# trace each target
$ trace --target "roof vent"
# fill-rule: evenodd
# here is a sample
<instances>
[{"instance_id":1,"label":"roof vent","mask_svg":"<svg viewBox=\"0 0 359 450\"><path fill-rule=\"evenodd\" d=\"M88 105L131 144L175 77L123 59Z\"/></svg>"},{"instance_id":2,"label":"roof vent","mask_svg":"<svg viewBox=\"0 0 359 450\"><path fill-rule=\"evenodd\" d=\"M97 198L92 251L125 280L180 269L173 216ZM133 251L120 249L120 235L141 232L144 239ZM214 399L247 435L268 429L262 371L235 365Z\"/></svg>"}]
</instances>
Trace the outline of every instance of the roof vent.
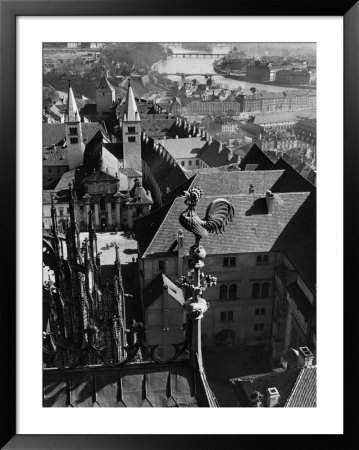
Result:
<instances>
[{"instance_id":1,"label":"roof vent","mask_svg":"<svg viewBox=\"0 0 359 450\"><path fill-rule=\"evenodd\" d=\"M274 202L274 198L273 193L269 190L267 190L266 193L266 199L268 215L272 215L273 211Z\"/></svg>"}]
</instances>

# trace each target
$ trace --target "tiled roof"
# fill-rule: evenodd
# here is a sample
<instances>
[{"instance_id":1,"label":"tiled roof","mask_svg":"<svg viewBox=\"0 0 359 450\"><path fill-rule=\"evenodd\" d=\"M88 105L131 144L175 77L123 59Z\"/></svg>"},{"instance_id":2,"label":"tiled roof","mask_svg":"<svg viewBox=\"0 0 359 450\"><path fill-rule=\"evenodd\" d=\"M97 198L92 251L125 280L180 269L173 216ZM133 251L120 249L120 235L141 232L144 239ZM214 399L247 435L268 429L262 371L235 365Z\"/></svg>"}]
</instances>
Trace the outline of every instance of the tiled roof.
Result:
<instances>
[{"instance_id":1,"label":"tiled roof","mask_svg":"<svg viewBox=\"0 0 359 450\"><path fill-rule=\"evenodd\" d=\"M161 142L162 146L168 151L171 156L177 160L184 158L193 158L197 157L202 150L203 146L206 144L206 140L202 139L198 137L189 137L191 138L168 139Z\"/></svg>"},{"instance_id":2,"label":"tiled roof","mask_svg":"<svg viewBox=\"0 0 359 450\"><path fill-rule=\"evenodd\" d=\"M309 193L294 193L274 194L273 215L267 215L266 199L263 195L250 194L236 195L227 194L217 188L217 192L221 192L220 196L225 198L231 202L234 208L235 214L234 220L228 225L224 234L210 236L201 241L208 254L230 254L254 252L268 252L272 250L278 238L293 217L308 197ZM166 254L173 247L175 234L179 228L178 217L186 208L181 198L177 198L170 209L165 219L161 224L151 243L145 252L145 256L162 254ZM200 202L196 211L200 217L204 217L208 203L219 195L205 196ZM184 248L186 252L193 243L194 235L184 230Z\"/></svg>"},{"instance_id":3,"label":"tiled roof","mask_svg":"<svg viewBox=\"0 0 359 450\"><path fill-rule=\"evenodd\" d=\"M230 164L239 163L240 157L236 154L223 145L220 152L220 144L217 140L213 139L210 145L207 141L205 144L202 151L199 156L201 160L205 163L210 167L217 167L224 166Z\"/></svg>"},{"instance_id":4,"label":"tiled roof","mask_svg":"<svg viewBox=\"0 0 359 450\"><path fill-rule=\"evenodd\" d=\"M286 370L276 371L268 373L256 375L251 375L231 380L235 392L238 398L240 407L247 407L252 406L249 398L252 393L256 391L260 392L264 397L267 388L275 387L278 391L280 395L277 407L285 407L287 399L289 398L303 369L299 368Z\"/></svg>"},{"instance_id":5,"label":"tiled roof","mask_svg":"<svg viewBox=\"0 0 359 450\"><path fill-rule=\"evenodd\" d=\"M258 164L254 170L268 170L273 166L273 163L263 151L255 144L253 144L244 157L240 162L239 167L243 170L252 170L254 169L250 169L250 165ZM248 164L249 168L246 168Z\"/></svg>"},{"instance_id":6,"label":"tiled roof","mask_svg":"<svg viewBox=\"0 0 359 450\"><path fill-rule=\"evenodd\" d=\"M162 294L164 286L168 288L168 294L176 301L182 305L184 304L184 298L183 293L181 288L179 287L164 274L160 273L156 278L143 289L143 294L144 304L145 310Z\"/></svg>"},{"instance_id":7,"label":"tiled roof","mask_svg":"<svg viewBox=\"0 0 359 450\"><path fill-rule=\"evenodd\" d=\"M84 106L80 111L80 115L81 117L86 116L93 116L97 114L97 104L88 103L84 105Z\"/></svg>"},{"instance_id":8,"label":"tiled roof","mask_svg":"<svg viewBox=\"0 0 359 450\"><path fill-rule=\"evenodd\" d=\"M46 147L52 145L56 145L63 141L65 137L65 123L43 123L43 146ZM93 136L100 130L104 131L102 125L99 123L91 122L86 123L81 123L83 139L85 143L92 139Z\"/></svg>"},{"instance_id":9,"label":"tiled roof","mask_svg":"<svg viewBox=\"0 0 359 450\"><path fill-rule=\"evenodd\" d=\"M284 407L317 407L317 366L310 366L302 369L300 373L296 383Z\"/></svg>"}]
</instances>

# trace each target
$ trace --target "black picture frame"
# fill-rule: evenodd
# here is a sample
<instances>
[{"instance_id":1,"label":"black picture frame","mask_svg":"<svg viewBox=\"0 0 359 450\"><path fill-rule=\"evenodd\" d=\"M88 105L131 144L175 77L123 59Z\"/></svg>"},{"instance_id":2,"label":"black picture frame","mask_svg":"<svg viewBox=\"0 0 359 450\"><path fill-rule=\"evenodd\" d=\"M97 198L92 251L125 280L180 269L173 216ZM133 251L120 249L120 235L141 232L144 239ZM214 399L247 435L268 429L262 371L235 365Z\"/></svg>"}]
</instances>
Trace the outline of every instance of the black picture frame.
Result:
<instances>
[{"instance_id":1,"label":"black picture frame","mask_svg":"<svg viewBox=\"0 0 359 450\"><path fill-rule=\"evenodd\" d=\"M359 4L354 0L344 0L333 3L321 1L312 2L266 1L243 0L235 3L223 0L219 3L184 1L176 3L160 0L79 0L75 2L67 0L0 0L0 100L0 141L2 145L0 154L2 206L7 215L0 220L2 268L1 272L2 302L1 364L2 368L1 399L2 418L1 423L1 448L12 449L84 448L156 449L231 448L267 445L270 440L275 448L294 444L314 446L320 436L294 435L281 435L280 441L277 436L235 434L237 430L231 435L55 435L16 435L16 285L21 281L16 278L16 133L21 131L16 129L16 17L23 16L239 16L344 16L344 180L345 236L351 237L344 241L344 253L347 258L357 249L358 222L355 191L359 156L355 146L359 140L359 113L358 109L359 87ZM329 436L334 448L346 447L344 441L350 438L355 415L346 418L344 435ZM347 300L345 311L346 330L355 329L354 298ZM356 278L355 267L348 262L344 276L345 293L356 292L351 287ZM345 357L356 355L356 349L351 350L349 337L345 347ZM186 429L179 424L179 431ZM333 175L336 170L333 162Z\"/></svg>"}]
</instances>

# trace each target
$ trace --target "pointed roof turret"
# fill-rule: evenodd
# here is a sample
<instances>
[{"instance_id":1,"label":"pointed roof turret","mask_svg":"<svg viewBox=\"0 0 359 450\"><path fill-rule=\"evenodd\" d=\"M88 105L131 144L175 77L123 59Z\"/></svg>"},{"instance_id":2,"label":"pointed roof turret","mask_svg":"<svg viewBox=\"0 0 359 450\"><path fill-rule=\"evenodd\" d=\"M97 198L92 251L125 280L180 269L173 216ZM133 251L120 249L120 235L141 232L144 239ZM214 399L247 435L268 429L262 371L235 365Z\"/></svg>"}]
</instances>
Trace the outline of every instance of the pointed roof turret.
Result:
<instances>
[{"instance_id":1,"label":"pointed roof turret","mask_svg":"<svg viewBox=\"0 0 359 450\"><path fill-rule=\"evenodd\" d=\"M69 81L69 85L67 102L65 120L66 118L66 122L80 122L80 117L79 113L74 94L72 89L70 79Z\"/></svg>"},{"instance_id":2,"label":"pointed roof turret","mask_svg":"<svg viewBox=\"0 0 359 450\"><path fill-rule=\"evenodd\" d=\"M140 121L140 117L138 111L136 102L134 96L130 81L129 82L128 89L126 99L124 120L129 121Z\"/></svg>"}]
</instances>

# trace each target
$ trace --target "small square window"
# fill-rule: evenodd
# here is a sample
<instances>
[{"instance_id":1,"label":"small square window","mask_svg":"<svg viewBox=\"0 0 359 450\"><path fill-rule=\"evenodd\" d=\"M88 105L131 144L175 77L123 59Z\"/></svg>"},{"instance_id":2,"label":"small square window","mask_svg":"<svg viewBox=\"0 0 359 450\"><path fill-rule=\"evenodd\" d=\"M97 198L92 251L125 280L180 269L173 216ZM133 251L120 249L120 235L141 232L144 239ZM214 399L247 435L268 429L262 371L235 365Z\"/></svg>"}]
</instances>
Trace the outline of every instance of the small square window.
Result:
<instances>
[{"instance_id":1,"label":"small square window","mask_svg":"<svg viewBox=\"0 0 359 450\"><path fill-rule=\"evenodd\" d=\"M192 161L188 161L188 166L192 166Z\"/></svg>"},{"instance_id":2,"label":"small square window","mask_svg":"<svg viewBox=\"0 0 359 450\"><path fill-rule=\"evenodd\" d=\"M71 144L75 144L78 143L78 138L76 137L70 137L70 142Z\"/></svg>"}]
</instances>

